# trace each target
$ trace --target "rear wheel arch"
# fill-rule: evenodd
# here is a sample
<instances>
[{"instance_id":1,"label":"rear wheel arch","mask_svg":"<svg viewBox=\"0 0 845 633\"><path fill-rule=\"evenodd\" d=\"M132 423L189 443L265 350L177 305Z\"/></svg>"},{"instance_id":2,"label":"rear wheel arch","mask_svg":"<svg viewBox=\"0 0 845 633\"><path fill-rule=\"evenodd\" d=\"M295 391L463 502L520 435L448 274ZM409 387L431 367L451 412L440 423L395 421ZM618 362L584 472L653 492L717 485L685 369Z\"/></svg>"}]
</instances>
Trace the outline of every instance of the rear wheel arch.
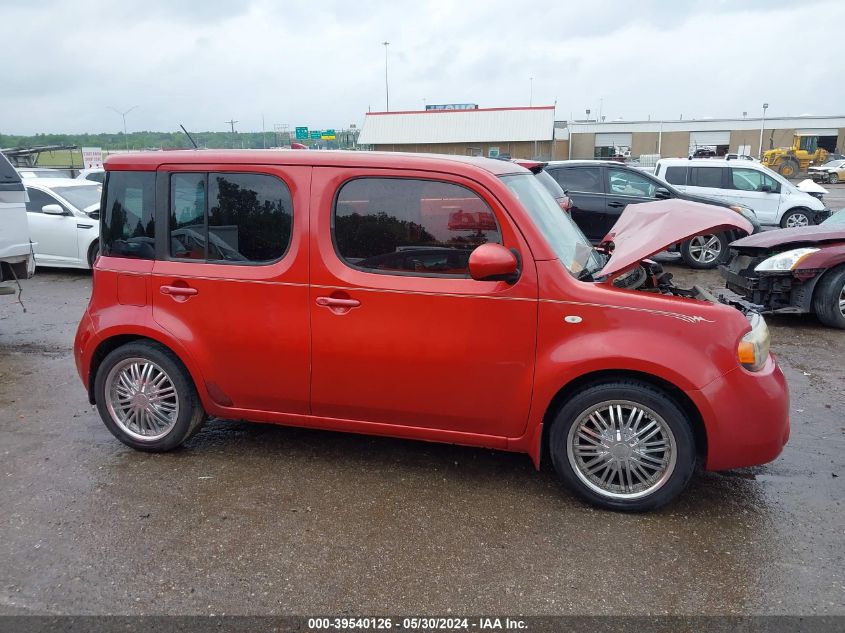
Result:
<instances>
[{"instance_id":1,"label":"rear wheel arch","mask_svg":"<svg viewBox=\"0 0 845 633\"><path fill-rule=\"evenodd\" d=\"M202 400L204 395L200 387L204 385L203 381L192 371L190 366L179 352L160 340L140 334L121 334L108 337L99 343L92 354L88 375L88 392L90 404L96 404L95 391L95 379L100 366L109 353L129 343L138 342L146 342L157 346L171 353L183 367L193 383L194 387Z\"/></svg>"},{"instance_id":2,"label":"rear wheel arch","mask_svg":"<svg viewBox=\"0 0 845 633\"><path fill-rule=\"evenodd\" d=\"M546 408L543 417L543 426L540 447L540 464L550 463L550 432L554 421L562 406L575 394L594 385L621 380L630 380L644 383L663 392L687 415L691 423L696 453L702 461L707 455L707 433L701 414L691 399L676 385L655 375L631 370L608 369L588 373L573 379L558 390Z\"/></svg>"}]
</instances>

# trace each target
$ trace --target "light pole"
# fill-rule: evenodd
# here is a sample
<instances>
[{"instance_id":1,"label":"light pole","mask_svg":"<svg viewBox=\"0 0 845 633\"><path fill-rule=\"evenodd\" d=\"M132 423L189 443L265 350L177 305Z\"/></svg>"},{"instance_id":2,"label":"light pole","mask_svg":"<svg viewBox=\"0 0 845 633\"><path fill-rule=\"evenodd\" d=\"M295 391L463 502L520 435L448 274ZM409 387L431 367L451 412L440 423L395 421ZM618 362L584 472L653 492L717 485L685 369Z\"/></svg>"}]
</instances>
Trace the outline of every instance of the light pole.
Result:
<instances>
[{"instance_id":1,"label":"light pole","mask_svg":"<svg viewBox=\"0 0 845 633\"><path fill-rule=\"evenodd\" d=\"M530 77L530 84L529 103L529 107L533 106L533 77Z\"/></svg>"},{"instance_id":2,"label":"light pole","mask_svg":"<svg viewBox=\"0 0 845 633\"><path fill-rule=\"evenodd\" d=\"M387 40L382 43L385 48L385 84L386 106L386 111L389 112L389 94L388 71L388 47L390 43Z\"/></svg>"},{"instance_id":3,"label":"light pole","mask_svg":"<svg viewBox=\"0 0 845 633\"><path fill-rule=\"evenodd\" d=\"M127 151L129 150L128 141L126 122L126 115L140 106L136 105L125 111L121 111L111 106L106 106L110 109L122 116L123 120L123 126L125 142L125 146Z\"/></svg>"},{"instance_id":4,"label":"light pole","mask_svg":"<svg viewBox=\"0 0 845 633\"><path fill-rule=\"evenodd\" d=\"M762 156L763 136L764 132L766 111L769 105L768 103L763 103L763 112L761 124L759 146L758 159L762 160Z\"/></svg>"}]
</instances>

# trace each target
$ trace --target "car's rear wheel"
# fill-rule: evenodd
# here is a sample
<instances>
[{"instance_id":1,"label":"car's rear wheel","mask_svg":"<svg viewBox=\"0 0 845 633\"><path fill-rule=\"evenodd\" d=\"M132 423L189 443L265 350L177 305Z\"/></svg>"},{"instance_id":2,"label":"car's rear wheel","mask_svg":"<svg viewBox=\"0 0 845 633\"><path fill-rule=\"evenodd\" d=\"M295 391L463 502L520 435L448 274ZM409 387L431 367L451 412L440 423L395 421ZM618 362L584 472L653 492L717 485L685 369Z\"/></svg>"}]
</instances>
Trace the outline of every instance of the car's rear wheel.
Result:
<instances>
[{"instance_id":1,"label":"car's rear wheel","mask_svg":"<svg viewBox=\"0 0 845 633\"><path fill-rule=\"evenodd\" d=\"M579 392L562 406L555 419L549 435L549 448L556 471L567 486L584 499L603 508L626 511L644 511L658 508L675 499L687 485L694 470L696 455L690 420L677 404L662 391L649 384L633 380L620 380L595 384Z\"/></svg>"},{"instance_id":2,"label":"car's rear wheel","mask_svg":"<svg viewBox=\"0 0 845 633\"><path fill-rule=\"evenodd\" d=\"M99 413L109 431L122 442L135 449L153 452L163 452L177 447L200 428L206 417L195 388L188 373L178 358L165 348L153 342L131 342L110 352L98 368L95 380L95 395Z\"/></svg>"},{"instance_id":3,"label":"car's rear wheel","mask_svg":"<svg viewBox=\"0 0 845 633\"><path fill-rule=\"evenodd\" d=\"M722 233L696 236L682 243L679 249L683 260L688 266L698 269L709 269L714 268L721 262L728 250L728 241L726 236Z\"/></svg>"},{"instance_id":4,"label":"car's rear wheel","mask_svg":"<svg viewBox=\"0 0 845 633\"><path fill-rule=\"evenodd\" d=\"M807 210L798 208L788 211L782 218L780 223L782 228L795 228L808 226L813 223L809 212Z\"/></svg>"},{"instance_id":5,"label":"car's rear wheel","mask_svg":"<svg viewBox=\"0 0 845 633\"><path fill-rule=\"evenodd\" d=\"M829 175L829 183L832 184L836 184L839 182L839 178L838 174L834 172Z\"/></svg>"},{"instance_id":6,"label":"car's rear wheel","mask_svg":"<svg viewBox=\"0 0 845 633\"><path fill-rule=\"evenodd\" d=\"M813 308L820 321L827 326L841 329L845 329L845 266L840 266L826 272L819 282L815 290L813 300Z\"/></svg>"}]
</instances>

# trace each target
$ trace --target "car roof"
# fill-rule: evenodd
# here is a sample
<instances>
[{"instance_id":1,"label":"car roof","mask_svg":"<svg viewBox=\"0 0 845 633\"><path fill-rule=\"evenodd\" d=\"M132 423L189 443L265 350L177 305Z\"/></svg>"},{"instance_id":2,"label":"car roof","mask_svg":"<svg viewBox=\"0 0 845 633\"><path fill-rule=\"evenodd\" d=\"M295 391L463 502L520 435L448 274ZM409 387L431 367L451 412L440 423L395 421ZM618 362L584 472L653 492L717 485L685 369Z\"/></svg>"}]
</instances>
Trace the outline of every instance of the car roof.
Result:
<instances>
[{"instance_id":1,"label":"car roof","mask_svg":"<svg viewBox=\"0 0 845 633\"><path fill-rule=\"evenodd\" d=\"M671 163L673 164L680 163L697 166L729 166L738 165L744 168L748 168L754 165L761 165L755 161L750 161L742 159L731 159L731 160L720 158L688 158L678 157L676 158L662 158L657 162L664 163Z\"/></svg>"},{"instance_id":2,"label":"car roof","mask_svg":"<svg viewBox=\"0 0 845 633\"><path fill-rule=\"evenodd\" d=\"M47 188L62 187L98 186L102 186L100 184L93 181L85 180L81 180L73 178L48 178L29 179L25 179L23 182L25 186L39 186Z\"/></svg>"},{"instance_id":3,"label":"car roof","mask_svg":"<svg viewBox=\"0 0 845 633\"><path fill-rule=\"evenodd\" d=\"M161 165L174 164L266 164L341 167L362 167L442 170L462 166L484 170L496 176L530 172L522 167L509 161L467 156L413 153L328 150L320 151L314 150L175 150L132 153L111 155L105 161L105 170L154 170Z\"/></svg>"},{"instance_id":4,"label":"car roof","mask_svg":"<svg viewBox=\"0 0 845 633\"><path fill-rule=\"evenodd\" d=\"M572 159L574 160L551 161L547 163L547 167L562 166L591 165L609 165L619 167L619 166L630 169L636 169L636 167L619 161L598 159Z\"/></svg>"}]
</instances>

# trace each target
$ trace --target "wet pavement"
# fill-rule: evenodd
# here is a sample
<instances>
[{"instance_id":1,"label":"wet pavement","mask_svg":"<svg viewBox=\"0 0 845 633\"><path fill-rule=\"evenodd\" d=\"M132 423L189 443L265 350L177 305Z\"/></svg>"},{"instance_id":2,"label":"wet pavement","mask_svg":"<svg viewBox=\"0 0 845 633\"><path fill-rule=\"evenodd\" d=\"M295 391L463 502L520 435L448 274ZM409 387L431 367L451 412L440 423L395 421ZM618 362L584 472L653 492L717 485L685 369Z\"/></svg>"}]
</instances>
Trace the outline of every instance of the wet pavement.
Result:
<instances>
[{"instance_id":1,"label":"wet pavement","mask_svg":"<svg viewBox=\"0 0 845 633\"><path fill-rule=\"evenodd\" d=\"M535 472L528 457L485 450L263 425L212 420L183 450L163 455L142 454L124 447L107 432L79 383L71 353L73 332L91 290L88 273L41 270L25 287L26 314L6 296L0 308L0 614L200 613L231 614L517 613L526 614L845 614L845 332L824 328L812 317L770 317L773 344L792 389L792 438L781 457L769 465L719 474L699 472L680 501L649 515L624 515L592 509L568 493L549 471ZM720 286L718 274L677 269L679 279Z\"/></svg>"}]
</instances>

